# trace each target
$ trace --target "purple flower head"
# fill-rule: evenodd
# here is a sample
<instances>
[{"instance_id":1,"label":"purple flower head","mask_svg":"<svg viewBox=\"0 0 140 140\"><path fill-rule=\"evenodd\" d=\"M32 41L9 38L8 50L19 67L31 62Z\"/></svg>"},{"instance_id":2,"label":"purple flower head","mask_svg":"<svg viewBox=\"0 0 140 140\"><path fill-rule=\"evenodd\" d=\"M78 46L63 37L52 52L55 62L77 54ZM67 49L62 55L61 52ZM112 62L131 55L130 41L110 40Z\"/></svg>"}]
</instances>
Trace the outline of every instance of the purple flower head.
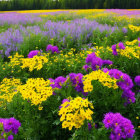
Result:
<instances>
[{"instance_id":1,"label":"purple flower head","mask_svg":"<svg viewBox=\"0 0 140 140\"><path fill-rule=\"evenodd\" d=\"M28 58L32 58L37 55L38 55L40 51L38 50L32 50L34 51L30 51L28 55Z\"/></svg>"},{"instance_id":2,"label":"purple flower head","mask_svg":"<svg viewBox=\"0 0 140 140\"><path fill-rule=\"evenodd\" d=\"M64 76L60 76L56 78L55 81L55 87L60 88L58 89L62 88L63 83L68 79L63 77Z\"/></svg>"},{"instance_id":3,"label":"purple flower head","mask_svg":"<svg viewBox=\"0 0 140 140\"><path fill-rule=\"evenodd\" d=\"M91 123L88 123L88 129L89 131L93 128L92 127Z\"/></svg>"},{"instance_id":4,"label":"purple flower head","mask_svg":"<svg viewBox=\"0 0 140 140\"><path fill-rule=\"evenodd\" d=\"M63 84L63 83L68 79L62 76L60 76L58 77L54 80L55 79L49 78L49 79L51 83L51 85L49 85L53 88L57 88L61 89Z\"/></svg>"},{"instance_id":5,"label":"purple flower head","mask_svg":"<svg viewBox=\"0 0 140 140\"><path fill-rule=\"evenodd\" d=\"M118 80L117 83L117 84L123 91L122 97L128 100L125 102L125 105L132 103L136 102L135 101L135 93L132 92L131 89L134 85L132 80L129 75L126 74L116 69L110 69L110 70L106 68L105 68L103 70L106 74L106 72L110 72L108 74L112 77L113 77Z\"/></svg>"},{"instance_id":6,"label":"purple flower head","mask_svg":"<svg viewBox=\"0 0 140 140\"><path fill-rule=\"evenodd\" d=\"M122 96L123 99L124 97L127 101L126 100L125 105L133 103L135 103L135 99L136 101L135 97L135 93L128 89L129 90L124 90Z\"/></svg>"},{"instance_id":7,"label":"purple flower head","mask_svg":"<svg viewBox=\"0 0 140 140\"><path fill-rule=\"evenodd\" d=\"M78 74L74 73L70 73L69 76L70 77L70 81L71 81L73 86L74 86L76 91L78 92L82 92L84 94L82 95L87 95L87 93L84 93L83 90L83 84L82 77L83 79L83 74L79 73Z\"/></svg>"},{"instance_id":8,"label":"purple flower head","mask_svg":"<svg viewBox=\"0 0 140 140\"><path fill-rule=\"evenodd\" d=\"M120 140L122 139L133 138L133 136L135 132L134 127L131 122L131 121L126 118L125 118L119 113L112 113L110 112L106 114L105 115L103 122L104 124L107 129L112 129L110 137L111 140Z\"/></svg>"},{"instance_id":9,"label":"purple flower head","mask_svg":"<svg viewBox=\"0 0 140 140\"><path fill-rule=\"evenodd\" d=\"M113 45L112 46L112 50L115 51L116 51L116 46L118 45L115 44Z\"/></svg>"},{"instance_id":10,"label":"purple flower head","mask_svg":"<svg viewBox=\"0 0 140 140\"><path fill-rule=\"evenodd\" d=\"M11 118L9 119L0 119L0 123L1 121L3 123L4 131L6 132L10 132L11 131L15 134L19 133L18 132L18 129L21 125L21 123L17 120L15 118Z\"/></svg>"},{"instance_id":11,"label":"purple flower head","mask_svg":"<svg viewBox=\"0 0 140 140\"><path fill-rule=\"evenodd\" d=\"M122 30L125 35L128 31L127 28L123 28Z\"/></svg>"},{"instance_id":12,"label":"purple flower head","mask_svg":"<svg viewBox=\"0 0 140 140\"><path fill-rule=\"evenodd\" d=\"M124 73L123 73L122 77L122 81L121 81L116 84L122 88L120 89L126 90L127 89L131 89L134 85L132 80L129 75L128 75Z\"/></svg>"},{"instance_id":13,"label":"purple flower head","mask_svg":"<svg viewBox=\"0 0 140 140\"><path fill-rule=\"evenodd\" d=\"M84 67L82 68L86 70L86 73L90 67L86 64L87 65L82 66Z\"/></svg>"},{"instance_id":14,"label":"purple flower head","mask_svg":"<svg viewBox=\"0 0 140 140\"><path fill-rule=\"evenodd\" d=\"M53 46L50 44L46 47L46 51L51 51L52 53L52 54L56 52L57 53L59 53L58 47L57 46Z\"/></svg>"},{"instance_id":15,"label":"purple flower head","mask_svg":"<svg viewBox=\"0 0 140 140\"><path fill-rule=\"evenodd\" d=\"M136 76L134 80L137 85L140 86L140 75Z\"/></svg>"},{"instance_id":16,"label":"purple flower head","mask_svg":"<svg viewBox=\"0 0 140 140\"><path fill-rule=\"evenodd\" d=\"M94 52L90 54L89 53L86 59L86 63L91 63L93 58L96 58L96 56Z\"/></svg>"},{"instance_id":17,"label":"purple flower head","mask_svg":"<svg viewBox=\"0 0 140 140\"><path fill-rule=\"evenodd\" d=\"M91 66L93 71L98 70L96 69L101 69L101 68L103 64L103 60L101 58L97 57L93 59L92 58Z\"/></svg>"},{"instance_id":18,"label":"purple flower head","mask_svg":"<svg viewBox=\"0 0 140 140\"><path fill-rule=\"evenodd\" d=\"M112 47L113 53L112 51L113 55L118 55L116 48L118 46L115 44L116 45L112 45Z\"/></svg>"},{"instance_id":19,"label":"purple flower head","mask_svg":"<svg viewBox=\"0 0 140 140\"><path fill-rule=\"evenodd\" d=\"M119 48L124 50L125 48L124 44L123 44L121 41L118 45Z\"/></svg>"},{"instance_id":20,"label":"purple flower head","mask_svg":"<svg viewBox=\"0 0 140 140\"><path fill-rule=\"evenodd\" d=\"M138 41L140 42L140 37L138 37Z\"/></svg>"},{"instance_id":21,"label":"purple flower head","mask_svg":"<svg viewBox=\"0 0 140 140\"><path fill-rule=\"evenodd\" d=\"M112 61L108 60L103 60L103 65L107 64L108 65L112 65L114 63Z\"/></svg>"},{"instance_id":22,"label":"purple flower head","mask_svg":"<svg viewBox=\"0 0 140 140\"><path fill-rule=\"evenodd\" d=\"M11 136L8 136L8 140L13 140L14 139L13 135L9 135Z\"/></svg>"}]
</instances>

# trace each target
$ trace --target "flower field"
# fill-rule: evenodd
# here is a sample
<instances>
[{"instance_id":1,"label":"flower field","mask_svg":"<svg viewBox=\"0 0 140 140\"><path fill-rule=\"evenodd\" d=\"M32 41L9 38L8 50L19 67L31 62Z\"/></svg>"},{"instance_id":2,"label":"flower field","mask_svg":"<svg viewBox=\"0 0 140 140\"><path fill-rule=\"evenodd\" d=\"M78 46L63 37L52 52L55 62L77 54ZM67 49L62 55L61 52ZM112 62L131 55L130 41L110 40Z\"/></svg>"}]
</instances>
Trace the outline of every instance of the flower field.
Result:
<instances>
[{"instance_id":1,"label":"flower field","mask_svg":"<svg viewBox=\"0 0 140 140\"><path fill-rule=\"evenodd\" d=\"M136 140L140 140L140 10L129 10L109 9L107 10L42 10L24 11L0 12L0 139L3 140L63 140L114 140L131 139Z\"/></svg>"}]
</instances>

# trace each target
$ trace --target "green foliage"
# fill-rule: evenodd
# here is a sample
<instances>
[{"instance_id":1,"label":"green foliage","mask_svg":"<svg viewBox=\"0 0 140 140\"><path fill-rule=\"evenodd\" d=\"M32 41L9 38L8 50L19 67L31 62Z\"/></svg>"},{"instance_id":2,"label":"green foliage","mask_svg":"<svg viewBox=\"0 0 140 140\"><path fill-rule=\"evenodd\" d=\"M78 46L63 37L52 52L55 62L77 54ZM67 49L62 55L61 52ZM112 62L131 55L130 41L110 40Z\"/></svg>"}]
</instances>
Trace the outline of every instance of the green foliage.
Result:
<instances>
[{"instance_id":1,"label":"green foliage","mask_svg":"<svg viewBox=\"0 0 140 140\"><path fill-rule=\"evenodd\" d=\"M21 10L38 9L96 9L100 8L105 9L113 8L126 9L136 9L140 8L140 1L138 0L117 0L119 1L113 0L78 0L43 0L26 0L26 2L23 0L14 0L6 1L2 0L4 1L0 1L0 9L1 11L6 10Z\"/></svg>"}]
</instances>

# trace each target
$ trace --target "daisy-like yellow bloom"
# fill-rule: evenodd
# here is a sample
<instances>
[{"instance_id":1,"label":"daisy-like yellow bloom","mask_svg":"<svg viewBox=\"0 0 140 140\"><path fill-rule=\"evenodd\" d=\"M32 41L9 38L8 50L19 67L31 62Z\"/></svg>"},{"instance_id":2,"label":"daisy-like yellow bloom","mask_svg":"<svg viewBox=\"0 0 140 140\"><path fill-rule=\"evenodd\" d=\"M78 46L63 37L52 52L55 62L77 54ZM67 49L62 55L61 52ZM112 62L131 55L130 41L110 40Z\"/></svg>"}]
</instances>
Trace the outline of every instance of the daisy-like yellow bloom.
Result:
<instances>
[{"instance_id":1,"label":"daisy-like yellow bloom","mask_svg":"<svg viewBox=\"0 0 140 140\"><path fill-rule=\"evenodd\" d=\"M29 69L30 72L34 70L34 69L38 70L42 69L43 65L48 62L48 58L45 56L36 56L38 55L34 56L33 58L24 58L21 60L22 66L21 67L22 69L26 68L30 68Z\"/></svg>"},{"instance_id":2,"label":"daisy-like yellow bloom","mask_svg":"<svg viewBox=\"0 0 140 140\"><path fill-rule=\"evenodd\" d=\"M17 92L17 86L21 85L20 79L10 78L12 79L4 78L0 84L0 100L4 100L8 102L11 102L13 98L14 95L17 94L18 90Z\"/></svg>"},{"instance_id":3,"label":"daisy-like yellow bloom","mask_svg":"<svg viewBox=\"0 0 140 140\"><path fill-rule=\"evenodd\" d=\"M9 67L10 65L13 69L14 66L17 66L21 64L21 59L25 58L24 57L23 55L19 55L18 52L13 56L9 56L8 58L10 59Z\"/></svg>"},{"instance_id":4,"label":"daisy-like yellow bloom","mask_svg":"<svg viewBox=\"0 0 140 140\"><path fill-rule=\"evenodd\" d=\"M118 87L116 83L118 81L114 78L112 78L108 75L109 74L102 71L103 70L99 70L97 71L93 71L90 73L84 76L83 77L83 82L84 88L83 86L84 92L89 92L93 91L93 86L91 82L94 80L98 80L102 85L107 87L110 88L117 89Z\"/></svg>"},{"instance_id":5,"label":"daisy-like yellow bloom","mask_svg":"<svg viewBox=\"0 0 140 140\"><path fill-rule=\"evenodd\" d=\"M39 110L43 109L42 108L41 104L42 102L47 100L52 94L53 96L53 91L51 86L50 85L50 80L45 81L43 78L29 78L26 83L27 84L18 86L18 90L21 94L24 100L26 100L24 99L30 100L32 105L39 105Z\"/></svg>"},{"instance_id":6,"label":"daisy-like yellow bloom","mask_svg":"<svg viewBox=\"0 0 140 140\"><path fill-rule=\"evenodd\" d=\"M139 32L140 30L140 26L128 25L129 29L133 32Z\"/></svg>"},{"instance_id":7,"label":"daisy-like yellow bloom","mask_svg":"<svg viewBox=\"0 0 140 140\"><path fill-rule=\"evenodd\" d=\"M92 109L94 108L92 104L92 103L89 102L88 99L84 99L80 97L77 97L73 99L69 99L69 101L67 101L62 104L61 105L59 112L58 111L59 116L61 116L60 120L62 123L62 128L68 128L70 131L74 127L78 129L79 128L83 125L85 120L90 120L91 122L92 118L92 116L93 112Z\"/></svg>"}]
</instances>

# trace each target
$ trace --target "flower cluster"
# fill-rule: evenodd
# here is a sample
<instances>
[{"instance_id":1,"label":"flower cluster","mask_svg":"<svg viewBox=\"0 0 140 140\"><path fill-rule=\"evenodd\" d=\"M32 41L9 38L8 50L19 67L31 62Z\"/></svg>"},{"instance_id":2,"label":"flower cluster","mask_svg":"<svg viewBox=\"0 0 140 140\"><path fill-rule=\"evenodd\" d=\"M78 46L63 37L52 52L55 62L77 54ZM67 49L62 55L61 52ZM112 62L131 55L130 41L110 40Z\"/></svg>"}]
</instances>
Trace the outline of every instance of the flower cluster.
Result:
<instances>
[{"instance_id":1,"label":"flower cluster","mask_svg":"<svg viewBox=\"0 0 140 140\"><path fill-rule=\"evenodd\" d=\"M18 86L18 90L22 95L23 99L26 100L24 99L30 100L32 105L41 105L42 102L47 100L53 93L52 87L50 85L50 80L45 81L43 78L38 78L32 79L34 78L29 78L26 83L27 84Z\"/></svg>"},{"instance_id":2,"label":"flower cluster","mask_svg":"<svg viewBox=\"0 0 140 140\"><path fill-rule=\"evenodd\" d=\"M38 50L33 50L29 52L28 57L28 58L32 58L40 53L40 51Z\"/></svg>"},{"instance_id":3,"label":"flower cluster","mask_svg":"<svg viewBox=\"0 0 140 140\"><path fill-rule=\"evenodd\" d=\"M106 68L102 71L109 73L107 74L111 75L109 76L112 77L118 80L117 83L117 84L123 91L122 97L127 99L127 102L124 104L130 104L131 102L134 103L135 101L135 93L131 91L131 89L133 86L133 82L129 75L126 74L122 72L117 69L110 69L110 70Z\"/></svg>"},{"instance_id":4,"label":"flower cluster","mask_svg":"<svg viewBox=\"0 0 140 140\"><path fill-rule=\"evenodd\" d=\"M57 53L59 53L58 47L57 46L53 46L49 44L46 48L47 53L49 51L51 51L52 54L56 52Z\"/></svg>"},{"instance_id":5,"label":"flower cluster","mask_svg":"<svg viewBox=\"0 0 140 140\"><path fill-rule=\"evenodd\" d=\"M140 47L133 47L135 46L131 47L126 46L126 48L125 49L120 51L118 49L119 54L122 56L128 57L130 59L135 58L140 59Z\"/></svg>"},{"instance_id":6,"label":"flower cluster","mask_svg":"<svg viewBox=\"0 0 140 140\"><path fill-rule=\"evenodd\" d=\"M14 66L17 66L21 64L21 59L25 58L24 57L23 55L19 55L18 52L13 56L9 56L8 58L10 59L9 67L10 65L13 69Z\"/></svg>"},{"instance_id":7,"label":"flower cluster","mask_svg":"<svg viewBox=\"0 0 140 140\"><path fill-rule=\"evenodd\" d=\"M114 63L112 61L108 60L102 60L101 58L97 57L95 53L94 52L90 54L89 53L86 59L86 63L89 64L91 64L92 71L93 69L94 71L98 69L101 69L102 66L106 64L108 65L112 65Z\"/></svg>"},{"instance_id":8,"label":"flower cluster","mask_svg":"<svg viewBox=\"0 0 140 140\"><path fill-rule=\"evenodd\" d=\"M0 99L4 100L8 102L11 102L14 95L17 94L17 86L20 85L21 85L20 79L10 78L12 79L4 78L0 84Z\"/></svg>"},{"instance_id":9,"label":"flower cluster","mask_svg":"<svg viewBox=\"0 0 140 140\"><path fill-rule=\"evenodd\" d=\"M6 117L6 119L0 118L0 124L2 124L3 128L4 131L1 133L1 137L0 138L2 137L2 140L6 140L5 139L6 134L4 133L12 132L12 134L17 134L18 132L18 130L21 125L21 123L17 120L14 118L7 119ZM13 140L13 135L9 135L8 138L8 140Z\"/></svg>"},{"instance_id":10,"label":"flower cluster","mask_svg":"<svg viewBox=\"0 0 140 140\"><path fill-rule=\"evenodd\" d=\"M116 79L112 78L107 74L109 73L106 73L100 70L96 70L98 71L92 71L91 73L84 76L83 77L83 82L84 88L83 86L84 92L91 92L93 89L93 85L90 83L94 80L98 80L103 86L107 86L109 88L117 89L118 87L116 83L117 81Z\"/></svg>"},{"instance_id":11,"label":"flower cluster","mask_svg":"<svg viewBox=\"0 0 140 140\"><path fill-rule=\"evenodd\" d=\"M117 44L119 45L114 44L116 45L112 45L112 47L113 53L112 51L113 55L118 55L117 50L117 46L119 49L120 50L124 50L125 48L124 44L121 42L119 43Z\"/></svg>"},{"instance_id":12,"label":"flower cluster","mask_svg":"<svg viewBox=\"0 0 140 140\"><path fill-rule=\"evenodd\" d=\"M134 80L137 85L140 86L140 75L136 76Z\"/></svg>"},{"instance_id":13,"label":"flower cluster","mask_svg":"<svg viewBox=\"0 0 140 140\"><path fill-rule=\"evenodd\" d=\"M60 120L62 123L62 128L69 128L70 131L73 127L77 128L80 128L84 123L85 120L92 120L92 116L93 112L91 109L93 109L93 107L92 103L89 102L88 99L84 99L80 97L77 97L73 99L65 99L62 103L60 107L60 109L58 113L59 113L59 116L61 116Z\"/></svg>"},{"instance_id":14,"label":"flower cluster","mask_svg":"<svg viewBox=\"0 0 140 140\"><path fill-rule=\"evenodd\" d=\"M43 66L44 64L48 62L48 58L45 56L38 56L36 55L32 58L24 58L20 61L23 61L21 62L22 64L21 68L24 69L25 68L29 68L29 70L30 72L36 69L36 70L40 70Z\"/></svg>"},{"instance_id":15,"label":"flower cluster","mask_svg":"<svg viewBox=\"0 0 140 140\"><path fill-rule=\"evenodd\" d=\"M83 89L83 82L82 77L83 79L83 74L79 73L78 74L74 73L71 73L69 74L70 80L71 81L73 86L74 86L76 91L78 92L82 92L84 96L85 94L85 96L89 93L85 93Z\"/></svg>"},{"instance_id":16,"label":"flower cluster","mask_svg":"<svg viewBox=\"0 0 140 140\"><path fill-rule=\"evenodd\" d=\"M60 76L55 79L49 78L50 82L51 82L50 86L53 88L57 88L61 89L63 84L63 83L68 79L62 76Z\"/></svg>"},{"instance_id":17,"label":"flower cluster","mask_svg":"<svg viewBox=\"0 0 140 140\"><path fill-rule=\"evenodd\" d=\"M113 140L118 140L130 138L133 138L133 136L135 132L134 127L129 119L128 119L124 117L119 113L110 113L112 112L105 114L105 116L103 122L105 126L107 129L111 129L112 130L111 132L110 139Z\"/></svg>"},{"instance_id":18,"label":"flower cluster","mask_svg":"<svg viewBox=\"0 0 140 140\"><path fill-rule=\"evenodd\" d=\"M139 32L140 30L140 26L128 25L129 29L133 32Z\"/></svg>"}]
</instances>

